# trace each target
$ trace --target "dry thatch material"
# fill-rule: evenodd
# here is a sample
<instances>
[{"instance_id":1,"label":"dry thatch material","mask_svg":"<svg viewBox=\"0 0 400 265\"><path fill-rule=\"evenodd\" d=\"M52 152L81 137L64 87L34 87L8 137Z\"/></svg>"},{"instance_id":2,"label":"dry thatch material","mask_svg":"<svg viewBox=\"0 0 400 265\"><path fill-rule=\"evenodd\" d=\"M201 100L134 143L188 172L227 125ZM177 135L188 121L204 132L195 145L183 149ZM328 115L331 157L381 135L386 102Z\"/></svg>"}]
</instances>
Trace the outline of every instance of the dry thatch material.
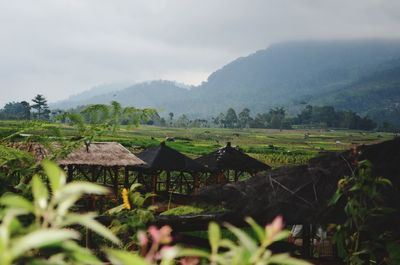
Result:
<instances>
[{"instance_id":1,"label":"dry thatch material","mask_svg":"<svg viewBox=\"0 0 400 265\"><path fill-rule=\"evenodd\" d=\"M145 150L138 154L138 157L144 161L148 164L149 169L157 170L178 171L184 171L188 172L193 171L197 172L202 171L206 171L206 169L201 165L194 160L175 150L169 147L163 141L159 146L151 147Z\"/></svg>"},{"instance_id":2,"label":"dry thatch material","mask_svg":"<svg viewBox=\"0 0 400 265\"><path fill-rule=\"evenodd\" d=\"M50 155L50 153L47 148L45 148L42 144L34 142L12 142L8 144L9 147L23 151L30 153L31 153L37 163L41 161Z\"/></svg>"},{"instance_id":3,"label":"dry thatch material","mask_svg":"<svg viewBox=\"0 0 400 265\"><path fill-rule=\"evenodd\" d=\"M340 153L326 153L310 160L307 165L283 167L259 174L253 178L240 182L206 187L197 194L198 199L211 203L222 203L227 209L231 210L238 219L242 220L244 216L251 216L262 222L268 222L278 215L282 215L286 223L294 224L309 223L341 223L343 216L343 204L331 209L327 207L329 201L335 193L339 179L352 174L355 169L351 162L354 158L351 151ZM400 138L376 144L357 147L357 161L368 160L373 164L372 174L378 177L382 176L387 178L392 182L392 186L385 191L385 206L396 210L396 217L392 219L397 222L400 218L400 169L399 165L400 157Z\"/></svg>"},{"instance_id":4,"label":"dry thatch material","mask_svg":"<svg viewBox=\"0 0 400 265\"><path fill-rule=\"evenodd\" d=\"M64 166L71 165L98 166L111 167L118 166L123 167L127 166L134 167L142 167L147 166L145 162L134 155L130 151L120 144L116 142L96 142L90 144L87 149L86 146L82 146L70 154L65 158L60 161L59 160L59 164Z\"/></svg>"},{"instance_id":5,"label":"dry thatch material","mask_svg":"<svg viewBox=\"0 0 400 265\"><path fill-rule=\"evenodd\" d=\"M244 153L236 148L232 147L229 141L226 146L215 151L211 153L198 158L195 161L208 168L213 171L228 170L233 170L251 172L257 172L272 169L269 165L263 163L255 159Z\"/></svg>"}]
</instances>

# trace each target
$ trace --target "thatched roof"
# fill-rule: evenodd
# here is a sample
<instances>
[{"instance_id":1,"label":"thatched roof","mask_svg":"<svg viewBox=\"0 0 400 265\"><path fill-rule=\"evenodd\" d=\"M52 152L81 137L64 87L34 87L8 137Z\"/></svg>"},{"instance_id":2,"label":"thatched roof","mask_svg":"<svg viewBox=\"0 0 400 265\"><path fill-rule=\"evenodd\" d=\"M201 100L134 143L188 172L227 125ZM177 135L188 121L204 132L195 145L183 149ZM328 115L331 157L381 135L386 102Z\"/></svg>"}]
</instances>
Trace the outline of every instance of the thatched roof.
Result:
<instances>
[{"instance_id":1,"label":"thatched roof","mask_svg":"<svg viewBox=\"0 0 400 265\"><path fill-rule=\"evenodd\" d=\"M31 153L37 163L48 157L50 153L47 148L45 148L42 144L34 142L12 142L8 144L9 147L30 153Z\"/></svg>"},{"instance_id":2,"label":"thatched roof","mask_svg":"<svg viewBox=\"0 0 400 265\"><path fill-rule=\"evenodd\" d=\"M86 146L82 146L68 155L63 159L59 161L60 165L77 165L100 166L110 167L117 166L121 166L141 167L147 165L144 161L138 158L122 145L116 142L95 142L90 144L87 149Z\"/></svg>"},{"instance_id":3,"label":"thatched roof","mask_svg":"<svg viewBox=\"0 0 400 265\"><path fill-rule=\"evenodd\" d=\"M147 163L149 169L159 170L178 171L202 171L206 170L205 168L194 160L179 152L169 147L163 142L158 146L149 148L145 150L138 154L138 157Z\"/></svg>"},{"instance_id":4,"label":"thatched roof","mask_svg":"<svg viewBox=\"0 0 400 265\"><path fill-rule=\"evenodd\" d=\"M327 206L330 199L336 191L338 180L347 175L351 174L354 169L350 162L352 155L350 151L340 153L326 153L309 161L307 165L286 167L275 169L266 173L261 173L250 179L240 182L207 187L199 192L198 199L213 203L223 203L227 209L231 209L238 217L251 216L262 222L268 222L278 215L283 215L286 223L333 223L340 222L343 215L343 205L329 210ZM400 210L398 202L400 198L400 169L398 165L400 161L400 137L393 140L377 144L358 147L358 161L368 159L373 164L373 175L387 177L393 182L392 192L386 192L386 206Z\"/></svg>"},{"instance_id":5,"label":"thatched roof","mask_svg":"<svg viewBox=\"0 0 400 265\"><path fill-rule=\"evenodd\" d=\"M213 171L218 170L235 170L251 172L255 172L272 169L269 165L263 163L258 160L253 158L239 150L231 146L229 141L226 146L215 151L209 154L203 156L196 159L196 161Z\"/></svg>"}]
</instances>

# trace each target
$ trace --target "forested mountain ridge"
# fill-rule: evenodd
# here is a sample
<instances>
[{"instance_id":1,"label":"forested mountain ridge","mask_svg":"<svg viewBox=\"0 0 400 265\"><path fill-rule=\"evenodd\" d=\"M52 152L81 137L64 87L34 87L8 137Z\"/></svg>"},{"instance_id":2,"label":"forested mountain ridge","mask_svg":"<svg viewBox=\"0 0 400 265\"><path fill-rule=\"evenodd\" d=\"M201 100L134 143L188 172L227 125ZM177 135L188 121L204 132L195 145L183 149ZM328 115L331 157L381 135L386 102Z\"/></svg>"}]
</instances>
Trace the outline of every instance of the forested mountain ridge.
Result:
<instances>
[{"instance_id":1,"label":"forested mountain ridge","mask_svg":"<svg viewBox=\"0 0 400 265\"><path fill-rule=\"evenodd\" d=\"M207 81L200 85L189 90L178 85L174 82L158 81L137 84L127 88L74 103L75 104L105 103L114 100L120 101L123 105L131 105L145 108L150 106L179 114L185 113L191 116L212 116L231 107L238 110L248 107L252 112L260 112L276 106L285 107L290 113L294 113L305 104L328 104L340 109L349 109L365 114L374 115L383 111L382 107L390 105L397 106L400 92L398 78L400 51L400 41L374 40L361 40L357 41L316 41L292 42L276 44L248 56L239 58L224 66L210 75Z\"/></svg>"}]
</instances>

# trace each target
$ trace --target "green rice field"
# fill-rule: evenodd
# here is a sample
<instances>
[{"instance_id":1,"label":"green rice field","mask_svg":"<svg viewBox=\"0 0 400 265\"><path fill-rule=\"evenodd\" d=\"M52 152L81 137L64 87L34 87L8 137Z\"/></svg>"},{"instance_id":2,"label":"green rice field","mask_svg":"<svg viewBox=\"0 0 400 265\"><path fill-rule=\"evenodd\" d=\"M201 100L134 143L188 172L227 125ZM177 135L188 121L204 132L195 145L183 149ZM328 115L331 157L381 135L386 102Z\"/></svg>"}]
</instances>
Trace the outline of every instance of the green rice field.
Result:
<instances>
[{"instance_id":1,"label":"green rice field","mask_svg":"<svg viewBox=\"0 0 400 265\"><path fill-rule=\"evenodd\" d=\"M208 153L230 142L252 156L274 167L306 163L311 158L324 151L340 151L345 150L356 144L370 144L394 138L392 133L373 132L342 130L329 130L325 129L299 130L247 129L203 128L178 128L147 126L141 126L137 128L123 127L115 134L109 133L95 139L99 141L116 141L122 144L135 153L140 151L147 147L156 145L160 142L168 139L167 145L194 158ZM20 130L26 124L16 121L0 121L0 137L2 138ZM28 129L23 132L40 136L47 135L51 136L54 131L41 129L34 131ZM61 125L64 136L71 136L76 135L75 129L66 125ZM56 126L60 127L60 125L49 124L49 128Z\"/></svg>"}]
</instances>

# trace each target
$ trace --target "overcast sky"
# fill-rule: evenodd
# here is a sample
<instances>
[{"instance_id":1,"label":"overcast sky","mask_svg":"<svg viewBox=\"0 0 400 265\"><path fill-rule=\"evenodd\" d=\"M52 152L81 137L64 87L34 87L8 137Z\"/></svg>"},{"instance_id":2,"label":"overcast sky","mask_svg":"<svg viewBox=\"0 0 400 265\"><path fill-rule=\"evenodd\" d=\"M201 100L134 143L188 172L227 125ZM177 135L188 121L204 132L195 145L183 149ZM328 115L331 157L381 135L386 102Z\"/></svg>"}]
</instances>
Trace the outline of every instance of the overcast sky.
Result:
<instances>
[{"instance_id":1,"label":"overcast sky","mask_svg":"<svg viewBox=\"0 0 400 265\"><path fill-rule=\"evenodd\" d=\"M141 81L155 79L167 79L192 84L198 84L207 79L209 74L234 59L264 48L272 43L290 40L319 39L386 38L400 38L400 0L174 0L0 0L0 106L9 101L30 100L35 94L42 93L51 101L62 99L100 84L118 81Z\"/></svg>"}]
</instances>

